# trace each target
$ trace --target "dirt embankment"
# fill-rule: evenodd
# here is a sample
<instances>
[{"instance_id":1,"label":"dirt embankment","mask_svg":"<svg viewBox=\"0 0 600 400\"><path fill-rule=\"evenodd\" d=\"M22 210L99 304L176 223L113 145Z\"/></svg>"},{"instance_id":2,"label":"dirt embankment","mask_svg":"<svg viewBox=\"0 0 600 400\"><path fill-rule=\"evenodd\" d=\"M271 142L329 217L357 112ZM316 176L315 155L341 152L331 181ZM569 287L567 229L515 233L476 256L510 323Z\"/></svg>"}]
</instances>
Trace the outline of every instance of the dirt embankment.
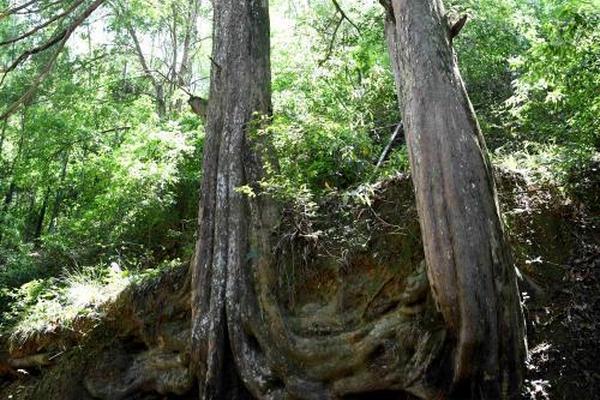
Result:
<instances>
[{"instance_id":1,"label":"dirt embankment","mask_svg":"<svg viewBox=\"0 0 600 400\"><path fill-rule=\"evenodd\" d=\"M278 296L296 332L310 334L361 326L384 314L391 308L407 305L406 313L413 312L420 302L399 297L398 293L407 293L405 285L415 286L411 292L421 299L419 265L422 259L420 236L410 181L405 175L372 187L366 202L347 202L346 206L339 206L343 199L333 198L321 207L324 213L317 218L288 214L282 227L279 255L281 259ZM589 398L600 391L600 376L597 369L600 311L600 237L597 218L577 202L569 201L554 189L533 186L518 174L499 171L498 176L501 203L513 246L516 264L523 273L521 289L525 293L530 359L524 399L543 399ZM193 378L189 366L189 331L190 319L186 269L182 266L128 287L106 310L104 319L74 334L39 335L4 354L4 358L12 360L4 371L0 364L0 399L86 400L90 399L195 399ZM31 360L30 364L18 366L14 360ZM34 361L39 355L44 355L44 363Z\"/></svg>"}]
</instances>

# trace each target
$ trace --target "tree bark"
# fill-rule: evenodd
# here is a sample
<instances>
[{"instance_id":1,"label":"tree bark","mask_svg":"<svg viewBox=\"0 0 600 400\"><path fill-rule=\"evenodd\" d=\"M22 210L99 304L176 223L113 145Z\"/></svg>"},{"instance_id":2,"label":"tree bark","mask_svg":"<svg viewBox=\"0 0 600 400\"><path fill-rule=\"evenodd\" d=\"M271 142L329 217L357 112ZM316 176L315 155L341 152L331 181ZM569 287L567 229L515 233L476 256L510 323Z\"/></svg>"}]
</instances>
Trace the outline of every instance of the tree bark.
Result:
<instances>
[{"instance_id":1,"label":"tree bark","mask_svg":"<svg viewBox=\"0 0 600 400\"><path fill-rule=\"evenodd\" d=\"M260 161L247 136L257 115L268 115L271 111L270 92L269 25L267 0L221 0L213 2L214 19L212 68L207 120L199 217L199 234L192 276L192 360L198 380L200 399L242 398L248 396L243 384L239 384L240 376L248 388L256 387L262 362L256 359L252 347L252 339L246 331L250 310L253 304L248 274L254 259L249 249L249 238L256 229L251 220L248 200L235 188L256 182L260 175ZM260 205L261 212L269 208L265 205Z\"/></svg>"},{"instance_id":2,"label":"tree bark","mask_svg":"<svg viewBox=\"0 0 600 400\"><path fill-rule=\"evenodd\" d=\"M201 399L260 398L286 398L323 399L357 395L376 396L378 391L393 390L399 397L408 392L425 400L450 393L456 398L507 398L518 392L524 351L522 322L516 282L497 209L492 176L483 152L485 147L456 66L439 1L405 0L388 3L388 10L402 10L395 17L391 14L386 28L404 114L427 261L427 273L441 318L428 298L429 286L423 263L408 275L396 276L401 282L398 302L374 319L340 327L325 327L312 335L293 321L277 295L277 272L272 233L279 219L276 205L256 185L262 176L261 156L267 154L260 135L252 134L261 120L258 116L271 114L268 9L266 0L221 0L214 2L213 63L206 125L198 241L192 268L192 360ZM256 196L245 196L235 189L248 184ZM339 310L351 318L358 310Z\"/></svg>"},{"instance_id":3,"label":"tree bark","mask_svg":"<svg viewBox=\"0 0 600 400\"><path fill-rule=\"evenodd\" d=\"M429 279L436 305L441 312L450 334L454 350L450 362L452 366L450 390L456 398L488 399L513 398L518 397L526 351L522 312L514 269L501 222L492 173L486 154L486 147L457 66L450 29L441 0L382 0L387 13L386 35L403 116Z\"/></svg>"}]
</instances>

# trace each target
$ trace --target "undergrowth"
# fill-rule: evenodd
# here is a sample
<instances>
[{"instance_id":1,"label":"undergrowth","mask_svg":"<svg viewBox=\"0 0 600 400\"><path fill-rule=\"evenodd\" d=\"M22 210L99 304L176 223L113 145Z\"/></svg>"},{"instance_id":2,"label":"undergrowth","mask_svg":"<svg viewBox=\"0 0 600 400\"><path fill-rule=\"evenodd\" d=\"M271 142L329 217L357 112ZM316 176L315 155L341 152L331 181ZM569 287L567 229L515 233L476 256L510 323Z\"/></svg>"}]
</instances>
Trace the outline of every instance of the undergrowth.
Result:
<instances>
[{"instance_id":1,"label":"undergrowth","mask_svg":"<svg viewBox=\"0 0 600 400\"><path fill-rule=\"evenodd\" d=\"M60 331L76 331L90 329L104 317L107 306L117 298L124 290L132 285L142 285L169 269L182 263L179 259L162 262L154 268L148 268L141 270L123 268L115 262L80 268L68 271L57 277L30 280L16 289L2 289L0 295L8 301L8 307L0 319L0 335L8 337L11 343L19 345L34 337Z\"/></svg>"}]
</instances>

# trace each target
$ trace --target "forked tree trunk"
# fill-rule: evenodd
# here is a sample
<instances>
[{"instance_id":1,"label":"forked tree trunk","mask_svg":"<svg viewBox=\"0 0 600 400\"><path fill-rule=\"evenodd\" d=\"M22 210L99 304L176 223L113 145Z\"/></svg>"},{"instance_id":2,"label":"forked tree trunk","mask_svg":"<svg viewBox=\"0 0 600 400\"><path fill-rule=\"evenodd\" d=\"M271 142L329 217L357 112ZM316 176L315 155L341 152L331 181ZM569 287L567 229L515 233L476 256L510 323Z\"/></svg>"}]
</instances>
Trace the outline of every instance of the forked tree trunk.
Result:
<instances>
[{"instance_id":1,"label":"forked tree trunk","mask_svg":"<svg viewBox=\"0 0 600 400\"><path fill-rule=\"evenodd\" d=\"M458 399L496 399L517 397L521 383L525 352L523 319L514 270L499 214L494 182L483 138L460 75L452 45L451 29L441 0L386 0L381 2L387 10L386 36L394 70L405 128L429 279L435 301L455 342L451 363L453 368L451 390Z\"/></svg>"}]
</instances>

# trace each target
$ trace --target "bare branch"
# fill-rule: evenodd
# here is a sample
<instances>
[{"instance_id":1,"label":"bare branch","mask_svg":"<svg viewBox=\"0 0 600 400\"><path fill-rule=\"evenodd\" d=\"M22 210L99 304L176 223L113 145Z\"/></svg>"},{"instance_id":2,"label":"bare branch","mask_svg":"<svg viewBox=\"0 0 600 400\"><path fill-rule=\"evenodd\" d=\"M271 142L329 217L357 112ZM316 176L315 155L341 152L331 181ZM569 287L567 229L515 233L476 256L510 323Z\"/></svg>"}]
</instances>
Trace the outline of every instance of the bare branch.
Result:
<instances>
[{"instance_id":1,"label":"bare branch","mask_svg":"<svg viewBox=\"0 0 600 400\"><path fill-rule=\"evenodd\" d=\"M333 3L336 9L336 13L340 13L340 19L336 23L333 34L332 33L331 39L328 46L327 52L324 58L318 62L318 65L321 66L330 58L333 51L333 48L339 28L344 20L348 21L357 31L360 35L361 32L359 28L347 15L344 11L339 4L337 0L332 0ZM330 24L326 27L329 28Z\"/></svg>"},{"instance_id":2,"label":"bare branch","mask_svg":"<svg viewBox=\"0 0 600 400\"><path fill-rule=\"evenodd\" d=\"M108 129L98 132L99 134L112 133L112 132L125 131L132 129L132 127L130 126L123 126L121 127L116 127Z\"/></svg>"},{"instance_id":3,"label":"bare branch","mask_svg":"<svg viewBox=\"0 0 600 400\"><path fill-rule=\"evenodd\" d=\"M318 65L321 66L330 58L333 51L333 47L336 39L337 33L341 25L344 20L344 17L341 17L338 21L335 27L328 46L327 52L324 58L318 62Z\"/></svg>"},{"instance_id":4,"label":"bare branch","mask_svg":"<svg viewBox=\"0 0 600 400\"><path fill-rule=\"evenodd\" d=\"M393 144L396 140L397 136L402 132L403 132L403 123L401 122L399 123L398 123L387 145L380 156L375 168L378 169L383 163L386 159L391 149Z\"/></svg>"},{"instance_id":5,"label":"bare branch","mask_svg":"<svg viewBox=\"0 0 600 400\"><path fill-rule=\"evenodd\" d=\"M48 3L44 5L34 9L30 8L25 9L25 10L14 13L15 14L23 15L30 14L39 14L59 4L63 3L63 0L55 0L55 1ZM0 16L0 19L2 19L2 16Z\"/></svg>"}]
</instances>

